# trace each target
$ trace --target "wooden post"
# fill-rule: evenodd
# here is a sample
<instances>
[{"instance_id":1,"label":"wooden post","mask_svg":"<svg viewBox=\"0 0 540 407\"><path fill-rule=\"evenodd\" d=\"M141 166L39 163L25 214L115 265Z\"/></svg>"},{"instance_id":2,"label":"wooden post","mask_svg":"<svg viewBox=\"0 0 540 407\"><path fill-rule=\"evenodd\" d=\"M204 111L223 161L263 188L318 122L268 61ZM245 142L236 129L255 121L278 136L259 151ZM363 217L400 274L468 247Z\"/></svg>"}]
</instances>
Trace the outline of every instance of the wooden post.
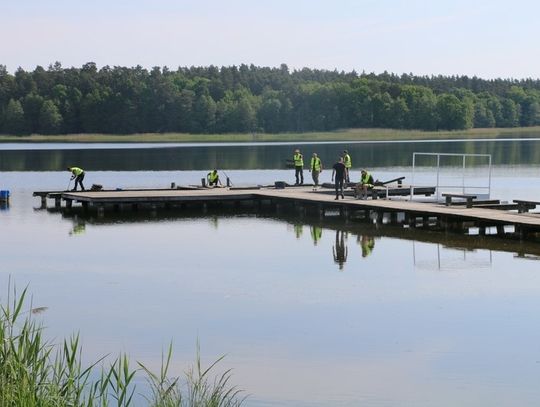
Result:
<instances>
[{"instance_id":1,"label":"wooden post","mask_svg":"<svg viewBox=\"0 0 540 407\"><path fill-rule=\"evenodd\" d=\"M504 225L497 225L497 235L501 235L501 236L505 234Z\"/></svg>"},{"instance_id":2,"label":"wooden post","mask_svg":"<svg viewBox=\"0 0 540 407\"><path fill-rule=\"evenodd\" d=\"M47 206L47 199L45 195L42 195L41 198L41 208L46 208Z\"/></svg>"},{"instance_id":3,"label":"wooden post","mask_svg":"<svg viewBox=\"0 0 540 407\"><path fill-rule=\"evenodd\" d=\"M88 202L84 201L82 203L83 210L86 212L88 211L89 206Z\"/></svg>"},{"instance_id":4,"label":"wooden post","mask_svg":"<svg viewBox=\"0 0 540 407\"><path fill-rule=\"evenodd\" d=\"M176 188L176 184L173 182L172 182L170 187L171 189L175 189Z\"/></svg>"},{"instance_id":5,"label":"wooden post","mask_svg":"<svg viewBox=\"0 0 540 407\"><path fill-rule=\"evenodd\" d=\"M205 178L201 178L201 183L202 187L206 187L206 180Z\"/></svg>"},{"instance_id":6,"label":"wooden post","mask_svg":"<svg viewBox=\"0 0 540 407\"><path fill-rule=\"evenodd\" d=\"M231 186L230 178L228 176L226 179L226 186L229 187Z\"/></svg>"},{"instance_id":7,"label":"wooden post","mask_svg":"<svg viewBox=\"0 0 540 407\"><path fill-rule=\"evenodd\" d=\"M55 197L55 208L57 208L57 209L61 207L61 197L59 196L57 197Z\"/></svg>"},{"instance_id":8,"label":"wooden post","mask_svg":"<svg viewBox=\"0 0 540 407\"><path fill-rule=\"evenodd\" d=\"M101 219L102 218L104 217L104 211L105 213L104 206L105 205L99 204L97 208L97 217Z\"/></svg>"},{"instance_id":9,"label":"wooden post","mask_svg":"<svg viewBox=\"0 0 540 407\"><path fill-rule=\"evenodd\" d=\"M66 204L66 208L71 209L72 207L72 201L71 199L67 199L65 200Z\"/></svg>"}]
</instances>

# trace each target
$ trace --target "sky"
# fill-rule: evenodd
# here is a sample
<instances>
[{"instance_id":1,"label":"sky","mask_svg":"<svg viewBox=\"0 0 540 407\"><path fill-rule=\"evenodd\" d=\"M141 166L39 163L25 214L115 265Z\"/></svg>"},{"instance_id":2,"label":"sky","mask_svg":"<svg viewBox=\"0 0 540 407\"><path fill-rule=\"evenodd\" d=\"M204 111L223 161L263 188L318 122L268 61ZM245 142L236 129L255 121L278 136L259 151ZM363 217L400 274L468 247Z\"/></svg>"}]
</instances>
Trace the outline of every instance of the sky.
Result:
<instances>
[{"instance_id":1,"label":"sky","mask_svg":"<svg viewBox=\"0 0 540 407\"><path fill-rule=\"evenodd\" d=\"M276 67L286 63L290 69L312 68L344 71L410 73L418 75L474 75L484 78L540 78L540 2L535 0L491 1L477 0L428 1L414 0L226 0L0 0L0 63L13 73L18 67L31 71L38 65L45 67L57 61L65 67L79 67L87 62L113 66L167 67L251 64Z\"/></svg>"}]
</instances>

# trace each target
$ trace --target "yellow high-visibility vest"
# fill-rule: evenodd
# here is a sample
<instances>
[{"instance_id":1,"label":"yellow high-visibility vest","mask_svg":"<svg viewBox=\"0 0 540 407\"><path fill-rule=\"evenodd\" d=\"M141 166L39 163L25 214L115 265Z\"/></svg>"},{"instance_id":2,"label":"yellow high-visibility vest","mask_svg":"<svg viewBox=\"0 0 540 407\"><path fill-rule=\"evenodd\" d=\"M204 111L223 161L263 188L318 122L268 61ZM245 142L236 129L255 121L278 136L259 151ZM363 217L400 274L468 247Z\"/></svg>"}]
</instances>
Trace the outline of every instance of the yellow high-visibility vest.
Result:
<instances>
[{"instance_id":1,"label":"yellow high-visibility vest","mask_svg":"<svg viewBox=\"0 0 540 407\"><path fill-rule=\"evenodd\" d=\"M71 167L70 170L75 176L79 176L80 175L84 172L83 169L82 169L78 167Z\"/></svg>"},{"instance_id":2,"label":"yellow high-visibility vest","mask_svg":"<svg viewBox=\"0 0 540 407\"><path fill-rule=\"evenodd\" d=\"M218 173L216 172L211 172L207 175L209 175L209 181L212 183L216 181L219 177Z\"/></svg>"},{"instance_id":3,"label":"yellow high-visibility vest","mask_svg":"<svg viewBox=\"0 0 540 407\"><path fill-rule=\"evenodd\" d=\"M320 172L321 170L321 161L319 157L312 157L311 162L311 170Z\"/></svg>"},{"instance_id":4,"label":"yellow high-visibility vest","mask_svg":"<svg viewBox=\"0 0 540 407\"><path fill-rule=\"evenodd\" d=\"M304 164L303 161L303 157L301 153L295 153L293 157L294 163L295 166L297 167L302 166L302 168Z\"/></svg>"},{"instance_id":5,"label":"yellow high-visibility vest","mask_svg":"<svg viewBox=\"0 0 540 407\"><path fill-rule=\"evenodd\" d=\"M352 162L351 158L349 154L347 154L343 157L344 159L344 164L346 168L351 168L352 166Z\"/></svg>"}]
</instances>

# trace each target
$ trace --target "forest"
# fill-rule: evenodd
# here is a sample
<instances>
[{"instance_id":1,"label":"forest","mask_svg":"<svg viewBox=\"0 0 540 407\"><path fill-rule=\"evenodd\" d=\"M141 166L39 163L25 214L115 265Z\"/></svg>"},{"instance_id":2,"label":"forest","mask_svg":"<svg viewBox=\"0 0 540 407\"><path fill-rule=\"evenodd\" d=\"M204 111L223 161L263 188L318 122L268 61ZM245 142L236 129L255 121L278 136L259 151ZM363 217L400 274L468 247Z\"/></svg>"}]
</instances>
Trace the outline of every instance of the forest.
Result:
<instances>
[{"instance_id":1,"label":"forest","mask_svg":"<svg viewBox=\"0 0 540 407\"><path fill-rule=\"evenodd\" d=\"M80 67L65 68L57 61L46 69L38 65L32 72L20 68L12 75L0 64L0 135L101 133L108 134L157 133L168 132L201 134L224 133L263 133L326 131L350 128L378 128L436 130L456 130L497 127L524 127L540 125L540 79L486 79L464 76L425 76L348 72L310 69L290 70L284 63L279 67L236 66L180 67L173 71L165 67L155 67L150 70L140 67L97 67L95 63L87 63Z\"/></svg>"}]
</instances>

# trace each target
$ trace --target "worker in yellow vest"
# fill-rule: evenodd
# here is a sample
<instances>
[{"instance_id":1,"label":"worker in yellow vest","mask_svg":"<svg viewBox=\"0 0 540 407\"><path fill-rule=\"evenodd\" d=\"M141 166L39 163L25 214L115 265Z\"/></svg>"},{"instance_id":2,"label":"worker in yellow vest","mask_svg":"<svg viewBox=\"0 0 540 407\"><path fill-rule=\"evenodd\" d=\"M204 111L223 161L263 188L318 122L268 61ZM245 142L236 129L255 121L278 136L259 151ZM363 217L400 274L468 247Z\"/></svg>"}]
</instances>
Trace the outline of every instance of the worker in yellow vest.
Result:
<instances>
[{"instance_id":1,"label":"worker in yellow vest","mask_svg":"<svg viewBox=\"0 0 540 407\"><path fill-rule=\"evenodd\" d=\"M67 167L67 170L71 172L72 174L70 181L75 179L75 183L73 189L70 191L77 191L77 185L80 185L82 191L86 191L82 182L84 179L85 174L84 170L78 167Z\"/></svg>"},{"instance_id":2,"label":"worker in yellow vest","mask_svg":"<svg viewBox=\"0 0 540 407\"><path fill-rule=\"evenodd\" d=\"M222 184L219 178L219 175L217 169L214 169L214 170L208 173L207 176L208 185L211 186L218 186L218 183L221 187L222 185Z\"/></svg>"},{"instance_id":3,"label":"worker in yellow vest","mask_svg":"<svg viewBox=\"0 0 540 407\"><path fill-rule=\"evenodd\" d=\"M295 170L295 177L296 181L295 185L302 185L304 182L303 171L303 167L304 163L303 160L303 156L298 148L294 152L293 158Z\"/></svg>"},{"instance_id":4,"label":"worker in yellow vest","mask_svg":"<svg viewBox=\"0 0 540 407\"><path fill-rule=\"evenodd\" d=\"M314 183L316 188L319 184L319 174L322 172L323 168L321 160L318 156L317 153L313 153L311 160L309 172L310 170L312 177Z\"/></svg>"},{"instance_id":5,"label":"worker in yellow vest","mask_svg":"<svg viewBox=\"0 0 540 407\"><path fill-rule=\"evenodd\" d=\"M345 176L346 176L345 180L346 182L350 182L350 175L349 173L352 166L352 162L351 157L346 149L343 152L343 162L345 166L346 170Z\"/></svg>"},{"instance_id":6,"label":"worker in yellow vest","mask_svg":"<svg viewBox=\"0 0 540 407\"><path fill-rule=\"evenodd\" d=\"M373 188L374 182L372 175L366 170L362 168L361 173L361 177L360 182L356 185L355 192L355 196L360 199L367 199L367 190Z\"/></svg>"}]
</instances>

